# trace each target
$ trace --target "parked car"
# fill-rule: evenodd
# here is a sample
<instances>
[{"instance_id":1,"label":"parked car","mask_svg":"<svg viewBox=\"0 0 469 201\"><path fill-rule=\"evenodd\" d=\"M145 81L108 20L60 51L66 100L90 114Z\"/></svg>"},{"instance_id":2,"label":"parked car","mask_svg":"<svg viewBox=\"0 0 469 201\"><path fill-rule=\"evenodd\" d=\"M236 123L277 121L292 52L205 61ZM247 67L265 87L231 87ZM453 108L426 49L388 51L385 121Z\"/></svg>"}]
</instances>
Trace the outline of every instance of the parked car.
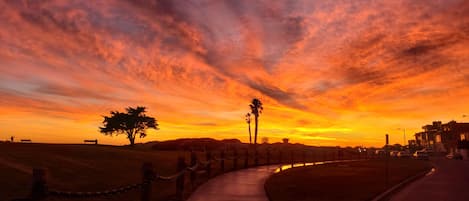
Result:
<instances>
[{"instance_id":1,"label":"parked car","mask_svg":"<svg viewBox=\"0 0 469 201\"><path fill-rule=\"evenodd\" d=\"M414 158L417 159L425 160L429 160L429 154L427 152L423 151L416 151L413 155Z\"/></svg>"},{"instance_id":2,"label":"parked car","mask_svg":"<svg viewBox=\"0 0 469 201\"><path fill-rule=\"evenodd\" d=\"M411 154L409 152L405 151L399 151L397 155L399 158L407 158L411 157Z\"/></svg>"},{"instance_id":3,"label":"parked car","mask_svg":"<svg viewBox=\"0 0 469 201\"><path fill-rule=\"evenodd\" d=\"M434 150L431 148L425 148L419 151L421 151L426 152L429 156L433 156L434 154Z\"/></svg>"},{"instance_id":4,"label":"parked car","mask_svg":"<svg viewBox=\"0 0 469 201\"><path fill-rule=\"evenodd\" d=\"M450 159L461 160L462 160L462 158L461 154L457 153L451 153L447 155L446 154L446 158Z\"/></svg>"},{"instance_id":5,"label":"parked car","mask_svg":"<svg viewBox=\"0 0 469 201\"><path fill-rule=\"evenodd\" d=\"M398 153L400 152L398 151L391 151L390 154L391 157L397 157Z\"/></svg>"},{"instance_id":6,"label":"parked car","mask_svg":"<svg viewBox=\"0 0 469 201\"><path fill-rule=\"evenodd\" d=\"M375 150L375 155L380 156L384 156L385 155L385 151L383 150Z\"/></svg>"}]
</instances>

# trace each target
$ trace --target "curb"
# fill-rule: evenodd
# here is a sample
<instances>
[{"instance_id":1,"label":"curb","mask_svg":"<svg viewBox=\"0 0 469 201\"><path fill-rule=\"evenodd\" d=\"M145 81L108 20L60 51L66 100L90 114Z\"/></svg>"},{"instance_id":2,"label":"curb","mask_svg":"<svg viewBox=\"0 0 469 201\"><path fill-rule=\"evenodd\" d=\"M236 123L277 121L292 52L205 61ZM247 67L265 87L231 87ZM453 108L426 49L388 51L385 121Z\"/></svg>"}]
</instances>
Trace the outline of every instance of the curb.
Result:
<instances>
[{"instance_id":1,"label":"curb","mask_svg":"<svg viewBox=\"0 0 469 201\"><path fill-rule=\"evenodd\" d=\"M384 192L380 194L371 200L372 201L382 201L389 200L390 196L395 193L399 191L398 190L411 183L428 175L432 174L435 170L435 169L433 166L430 170L426 170L419 173L413 176L406 179L398 184L395 185Z\"/></svg>"}]
</instances>

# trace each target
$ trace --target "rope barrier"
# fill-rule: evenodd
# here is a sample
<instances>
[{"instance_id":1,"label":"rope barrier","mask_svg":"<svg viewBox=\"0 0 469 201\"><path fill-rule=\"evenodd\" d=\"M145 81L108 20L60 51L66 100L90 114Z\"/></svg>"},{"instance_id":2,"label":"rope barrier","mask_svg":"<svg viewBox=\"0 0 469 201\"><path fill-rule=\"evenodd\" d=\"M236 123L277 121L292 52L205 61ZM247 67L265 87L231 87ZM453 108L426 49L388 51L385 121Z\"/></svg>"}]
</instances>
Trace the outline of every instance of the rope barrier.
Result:
<instances>
[{"instance_id":1,"label":"rope barrier","mask_svg":"<svg viewBox=\"0 0 469 201\"><path fill-rule=\"evenodd\" d=\"M156 178L160 180L169 181L177 178L182 175L187 171L185 170L183 170L173 175L169 176L164 176L158 175Z\"/></svg>"},{"instance_id":2,"label":"rope barrier","mask_svg":"<svg viewBox=\"0 0 469 201\"><path fill-rule=\"evenodd\" d=\"M228 157L223 160L230 160L239 159L242 157Z\"/></svg>"},{"instance_id":3,"label":"rope barrier","mask_svg":"<svg viewBox=\"0 0 469 201\"><path fill-rule=\"evenodd\" d=\"M214 157L212 158L210 154L206 154L208 160L204 161L197 160L195 156L191 163L193 163L193 166L186 167L183 157L182 160L182 166L178 166L178 170L181 170L175 174L167 176L159 175L154 173L154 170L150 164L149 175L143 177L147 178L143 182L139 183L131 184L101 191L89 192L84 192L76 191L78 192L62 191L54 189L49 190L45 189L45 195L47 196L59 198L90 198L102 196L108 196L115 195L127 192L136 189L141 188L143 192L151 183L159 180L166 181L170 181L178 179L177 182L183 181L182 182L184 185L184 177L181 177L187 172L191 172L191 179L194 180L198 177L194 176L197 174L206 174L210 175L211 170L210 165L221 161L221 168L223 172L224 166L224 162L229 160L233 160L244 159L245 161L249 161L246 159L267 159L267 161L271 160L275 157L270 156L272 152L267 152L263 154L259 153L255 155L249 154L245 154L239 155L235 153L230 157L225 157L224 152L222 152L220 157ZM337 160L334 162L341 161L354 161L352 160ZM331 161L324 161L321 163L331 163ZM305 155L303 152L303 161L305 161ZM178 187L178 189L183 189L183 187ZM236 160L233 164L237 164ZM232 166L236 169L236 165ZM268 154L265 157L264 154Z\"/></svg>"},{"instance_id":4,"label":"rope barrier","mask_svg":"<svg viewBox=\"0 0 469 201\"><path fill-rule=\"evenodd\" d=\"M195 173L199 174L205 174L208 172L205 170L200 170Z\"/></svg>"},{"instance_id":5,"label":"rope barrier","mask_svg":"<svg viewBox=\"0 0 469 201\"><path fill-rule=\"evenodd\" d=\"M217 161L224 161L226 159L224 158L216 158L215 156L214 160Z\"/></svg>"},{"instance_id":6,"label":"rope barrier","mask_svg":"<svg viewBox=\"0 0 469 201\"><path fill-rule=\"evenodd\" d=\"M49 190L47 194L51 196L64 197L78 198L85 197L93 197L106 196L119 194L132 190L139 188L144 184L142 183L138 183L136 184L132 184L125 186L117 188L102 191L90 192L73 192L67 191L53 190Z\"/></svg>"},{"instance_id":7,"label":"rope barrier","mask_svg":"<svg viewBox=\"0 0 469 201\"><path fill-rule=\"evenodd\" d=\"M209 165L213 162L215 162L215 160L211 159L213 160L205 161L199 161L197 162L203 166L200 167L205 167Z\"/></svg>"},{"instance_id":8,"label":"rope barrier","mask_svg":"<svg viewBox=\"0 0 469 201\"><path fill-rule=\"evenodd\" d=\"M195 165L191 167L189 167L185 168L189 171L194 172L192 171L196 171L196 169L197 169L199 164L197 162Z\"/></svg>"}]
</instances>

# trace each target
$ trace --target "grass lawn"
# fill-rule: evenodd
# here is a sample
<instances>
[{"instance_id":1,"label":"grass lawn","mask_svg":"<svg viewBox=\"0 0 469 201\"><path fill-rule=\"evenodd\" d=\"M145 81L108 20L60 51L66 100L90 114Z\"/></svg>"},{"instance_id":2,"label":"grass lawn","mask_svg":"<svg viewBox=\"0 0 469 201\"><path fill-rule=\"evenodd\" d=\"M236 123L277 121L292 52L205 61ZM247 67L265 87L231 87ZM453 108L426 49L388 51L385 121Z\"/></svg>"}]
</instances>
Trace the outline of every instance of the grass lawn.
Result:
<instances>
[{"instance_id":1,"label":"grass lawn","mask_svg":"<svg viewBox=\"0 0 469 201\"><path fill-rule=\"evenodd\" d=\"M141 182L141 169L143 162L148 161L153 163L157 172L163 175L169 175L176 172L176 162L178 155L188 153L173 151L150 151L134 150L125 147L92 145L35 144L5 143L0 143L0 200L8 200L28 195L31 184L31 172L33 167L45 167L48 171L48 185L50 189L55 189L67 191L98 191L130 184ZM154 184L153 195L157 200L166 200L175 194L175 182L157 182ZM138 200L140 196L140 190L135 190L109 198L95 199L90 199L86 198L85 200L114 200L131 201Z\"/></svg>"},{"instance_id":2,"label":"grass lawn","mask_svg":"<svg viewBox=\"0 0 469 201\"><path fill-rule=\"evenodd\" d=\"M338 164L331 164L290 169L274 175L266 181L265 187L268 194L272 201L318 201L322 200L333 201L358 201L369 200L386 190L385 185L385 164L384 160L371 160L369 161L353 162ZM397 184L405 179L431 167L430 162L410 159L391 159L389 162L389 182L390 186Z\"/></svg>"},{"instance_id":3,"label":"grass lawn","mask_svg":"<svg viewBox=\"0 0 469 201\"><path fill-rule=\"evenodd\" d=\"M158 174L163 175L171 175L176 173L176 164L178 156L185 155L187 164L190 158L188 152L178 151L158 151L147 149L118 146L71 144L42 144L0 143L0 200L10 200L14 198L20 198L28 195L31 187L31 172L34 167L47 168L49 188L64 191L101 191L130 184L141 182L141 167L144 162L152 162ZM154 183L153 194L154 200L168 201L175 197L175 182L158 181ZM332 160L336 158L335 149L321 149L311 149L304 157L309 161ZM88 201L113 200L126 201L139 200L140 190L134 190L119 195L94 199L84 198ZM286 147L272 148L271 163L279 162L279 150L283 150L282 161L289 163L292 151ZM259 164L266 164L265 147L260 146L259 151ZM302 161L303 157L301 148L294 148L294 161ZM220 163L216 162L212 166L212 175L221 174ZM240 150L237 168L242 168L244 164L244 151ZM225 162L225 172L233 169L233 161L229 160ZM250 166L254 165L253 153L251 149L249 162ZM205 162L205 153L199 152L199 159ZM220 158L220 151L213 151L212 156ZM201 175L198 183L206 181L206 175ZM232 151L227 151L225 157L232 157ZM186 196L190 190L186 184ZM186 183L190 182L187 176Z\"/></svg>"}]
</instances>

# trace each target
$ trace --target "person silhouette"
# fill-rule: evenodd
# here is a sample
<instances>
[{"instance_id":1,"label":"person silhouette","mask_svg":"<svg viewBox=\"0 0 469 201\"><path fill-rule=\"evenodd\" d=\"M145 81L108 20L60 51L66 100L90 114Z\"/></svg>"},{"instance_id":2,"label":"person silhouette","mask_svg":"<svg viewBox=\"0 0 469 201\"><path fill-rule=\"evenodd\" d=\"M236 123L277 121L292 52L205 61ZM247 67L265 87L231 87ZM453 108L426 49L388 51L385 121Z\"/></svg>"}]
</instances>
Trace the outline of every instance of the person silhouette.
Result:
<instances>
[{"instance_id":1,"label":"person silhouette","mask_svg":"<svg viewBox=\"0 0 469 201\"><path fill-rule=\"evenodd\" d=\"M12 137L10 138L12 143L14 140L14 136L10 136Z\"/></svg>"}]
</instances>

